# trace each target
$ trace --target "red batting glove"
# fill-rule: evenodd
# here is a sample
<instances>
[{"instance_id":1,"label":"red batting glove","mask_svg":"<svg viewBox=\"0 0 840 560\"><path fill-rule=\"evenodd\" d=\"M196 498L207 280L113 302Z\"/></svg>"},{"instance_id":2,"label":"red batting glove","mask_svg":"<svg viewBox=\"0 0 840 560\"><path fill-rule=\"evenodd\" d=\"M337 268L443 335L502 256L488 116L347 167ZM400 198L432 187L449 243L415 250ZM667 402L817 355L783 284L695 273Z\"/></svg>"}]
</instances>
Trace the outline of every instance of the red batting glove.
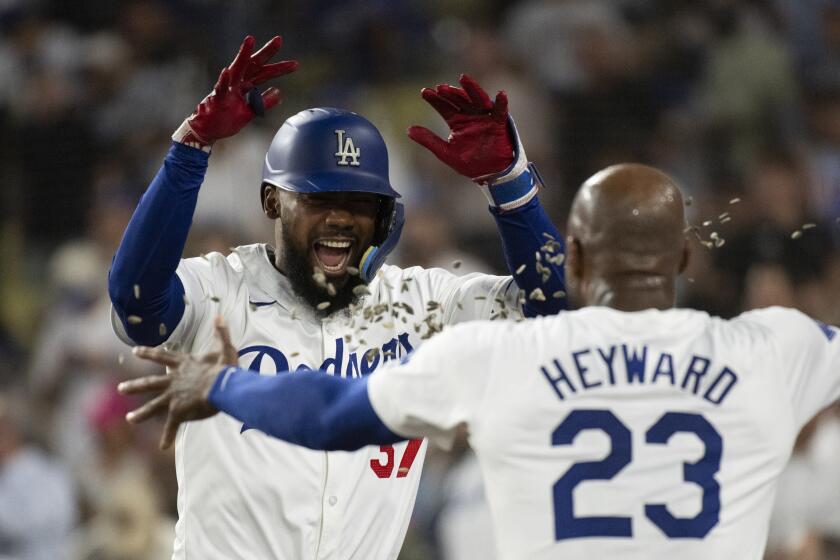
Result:
<instances>
[{"instance_id":1,"label":"red batting glove","mask_svg":"<svg viewBox=\"0 0 840 560\"><path fill-rule=\"evenodd\" d=\"M413 126L408 129L409 137L432 152L436 157L459 173L476 181L481 181L487 177L500 173L509 167L514 159L514 145L508 129L508 100L505 91L498 91L494 103L471 76L461 74L459 81L463 89L444 84L438 85L436 89L424 88L421 93L423 98L441 115L452 130L446 142L424 126Z\"/></svg>"},{"instance_id":2,"label":"red batting glove","mask_svg":"<svg viewBox=\"0 0 840 560\"><path fill-rule=\"evenodd\" d=\"M282 44L282 37L276 36L269 41L258 51L252 54L255 41L249 34L244 40L234 61L222 70L212 92L200 102L193 114L185 120L173 136L173 140L208 151L216 140L235 135L256 115L280 103L281 91L272 86L260 94L254 87L269 80L295 71L299 64L296 60L288 60L270 64L266 64L278 51Z\"/></svg>"}]
</instances>

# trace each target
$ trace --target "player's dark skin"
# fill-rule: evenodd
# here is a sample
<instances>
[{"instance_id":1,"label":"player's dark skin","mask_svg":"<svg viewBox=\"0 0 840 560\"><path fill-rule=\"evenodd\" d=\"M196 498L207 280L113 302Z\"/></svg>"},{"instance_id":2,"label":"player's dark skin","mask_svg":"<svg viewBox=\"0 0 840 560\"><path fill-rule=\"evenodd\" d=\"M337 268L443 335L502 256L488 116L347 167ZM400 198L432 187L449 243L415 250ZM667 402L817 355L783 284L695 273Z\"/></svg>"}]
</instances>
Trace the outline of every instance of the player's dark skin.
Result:
<instances>
[{"instance_id":1,"label":"player's dark skin","mask_svg":"<svg viewBox=\"0 0 840 560\"><path fill-rule=\"evenodd\" d=\"M263 212L275 222L275 266L283 273L288 271L289 249L283 240L290 240L297 252L308 255L311 268L323 268L316 255L316 244L323 239L338 239L350 241L349 257L343 271L336 273L324 269L325 276L339 289L349 280L346 266L357 267L363 253L372 244L379 205L379 196L369 193L336 192L326 193L298 193L286 191L275 187L265 187L263 201Z\"/></svg>"},{"instance_id":2,"label":"player's dark skin","mask_svg":"<svg viewBox=\"0 0 840 560\"><path fill-rule=\"evenodd\" d=\"M657 169L637 164L622 164L605 169L588 180L579 191L573 203L568 223L566 277L571 302L577 306L605 306L625 311L638 311L651 308L668 309L675 306L677 277L687 267L690 251L685 232L686 227L682 194L673 180ZM120 383L119 390L126 394L154 392L159 395L129 415L127 420L136 423L166 412L167 419L161 442L163 448L170 446L181 422L209 417L218 411L208 403L209 393L223 365L235 365L236 355L226 328L219 317L216 328L220 351L200 357L156 348L135 347L136 356L169 366L173 370L170 375L142 378ZM300 244L309 242L323 220L315 211L302 213L303 224L284 227L300 227ZM369 225L372 237L372 219Z\"/></svg>"},{"instance_id":3,"label":"player's dark skin","mask_svg":"<svg viewBox=\"0 0 840 560\"><path fill-rule=\"evenodd\" d=\"M671 178L655 168L637 164L620 164L603 170L592 177L584 184L575 197L568 221L566 275L570 301L575 307L605 306L624 311L637 311L651 308L670 309L676 304L676 277L686 269L691 249L685 234L686 225L683 199L680 189Z\"/></svg>"}]
</instances>

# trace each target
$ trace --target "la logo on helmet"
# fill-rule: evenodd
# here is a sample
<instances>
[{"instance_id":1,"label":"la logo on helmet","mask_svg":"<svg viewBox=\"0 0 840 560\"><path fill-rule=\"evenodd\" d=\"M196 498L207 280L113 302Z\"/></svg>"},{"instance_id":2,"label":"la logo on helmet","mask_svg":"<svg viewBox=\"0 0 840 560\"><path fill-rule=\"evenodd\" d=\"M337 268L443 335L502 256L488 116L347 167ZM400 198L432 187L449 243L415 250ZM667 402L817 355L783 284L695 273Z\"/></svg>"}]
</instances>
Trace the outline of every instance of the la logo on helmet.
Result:
<instances>
[{"instance_id":1,"label":"la logo on helmet","mask_svg":"<svg viewBox=\"0 0 840 560\"><path fill-rule=\"evenodd\" d=\"M346 166L359 166L360 148L356 148L351 137L344 138L345 130L334 130L337 137L337 151L334 155L339 159L336 164Z\"/></svg>"}]
</instances>

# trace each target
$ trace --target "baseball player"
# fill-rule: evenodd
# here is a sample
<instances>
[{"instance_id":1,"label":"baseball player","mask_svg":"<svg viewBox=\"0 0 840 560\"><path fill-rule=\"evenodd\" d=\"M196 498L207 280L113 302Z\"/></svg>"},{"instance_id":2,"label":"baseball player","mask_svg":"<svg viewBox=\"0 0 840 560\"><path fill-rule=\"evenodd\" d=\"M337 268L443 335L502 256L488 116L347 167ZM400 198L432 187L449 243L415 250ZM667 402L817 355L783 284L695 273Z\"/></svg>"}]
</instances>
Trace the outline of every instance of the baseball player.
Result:
<instances>
[{"instance_id":1,"label":"baseball player","mask_svg":"<svg viewBox=\"0 0 840 560\"><path fill-rule=\"evenodd\" d=\"M520 146L503 91L493 101L472 79L462 76L460 88L444 85L422 91L424 97L452 127L448 142L417 126L409 134L450 166L479 183L498 222L508 264L521 273L514 278L475 274L459 277L443 270L401 269L383 263L399 239L404 210L388 178L387 148L373 124L353 112L329 108L307 109L288 119L276 134L266 155L259 193L265 215L275 221L275 243L238 246L227 257L217 254L180 259L213 142L237 133L253 117L277 104L281 94L273 87L260 94L254 86L297 69L296 61L268 63L282 42L277 36L255 53L253 37L247 37L231 65L222 71L215 88L176 132L164 164L142 198L126 230L109 274L115 332L128 344L166 345L199 354L213 345L213 316L225 315L241 366L267 375L320 369L341 378L359 378L405 356L445 325L474 319L554 312L564 304L563 245L536 198L539 180ZM178 559L381 559L397 557L413 505L426 446L421 440L372 447L354 453L316 452L284 443L226 415L186 426L177 433L178 518L174 555ZM540 296L520 301L519 288Z\"/></svg>"},{"instance_id":2,"label":"baseball player","mask_svg":"<svg viewBox=\"0 0 840 560\"><path fill-rule=\"evenodd\" d=\"M508 559L598 558L615 559L761 560L776 484L800 429L811 417L840 397L840 332L791 309L777 307L749 312L727 321L691 309L674 309L676 278L688 261L682 194L671 179L657 170L639 165L620 165L603 170L585 183L574 201L569 222L567 271L571 302L581 309L517 324L480 322L450 328L410 356L407 364L390 364L364 379L345 379L319 374L266 377L231 366L230 350L202 359L145 347L138 354L176 368L174 376L126 382L127 393L152 388L168 402L170 429L184 419L207 416L220 410L272 436L315 449L354 449L371 443L390 444L421 435L444 447L451 444L458 426L465 425L481 466L502 557ZM156 412L146 405L128 416L136 422ZM223 349L230 348L222 325L218 325Z\"/></svg>"}]
</instances>

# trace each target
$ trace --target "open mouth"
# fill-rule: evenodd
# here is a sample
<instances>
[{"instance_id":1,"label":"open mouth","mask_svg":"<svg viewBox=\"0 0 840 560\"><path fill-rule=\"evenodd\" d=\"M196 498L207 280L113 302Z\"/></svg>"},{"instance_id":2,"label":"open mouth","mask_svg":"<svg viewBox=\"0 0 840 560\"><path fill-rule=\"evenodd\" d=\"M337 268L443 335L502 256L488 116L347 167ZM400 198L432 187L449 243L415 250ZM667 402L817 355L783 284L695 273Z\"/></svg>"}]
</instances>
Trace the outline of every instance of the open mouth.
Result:
<instances>
[{"instance_id":1,"label":"open mouth","mask_svg":"<svg viewBox=\"0 0 840 560\"><path fill-rule=\"evenodd\" d=\"M320 238L313 245L313 252L318 265L323 269L326 275L331 276L338 276L343 275L346 271L352 251L353 245L353 241L345 238Z\"/></svg>"}]
</instances>

